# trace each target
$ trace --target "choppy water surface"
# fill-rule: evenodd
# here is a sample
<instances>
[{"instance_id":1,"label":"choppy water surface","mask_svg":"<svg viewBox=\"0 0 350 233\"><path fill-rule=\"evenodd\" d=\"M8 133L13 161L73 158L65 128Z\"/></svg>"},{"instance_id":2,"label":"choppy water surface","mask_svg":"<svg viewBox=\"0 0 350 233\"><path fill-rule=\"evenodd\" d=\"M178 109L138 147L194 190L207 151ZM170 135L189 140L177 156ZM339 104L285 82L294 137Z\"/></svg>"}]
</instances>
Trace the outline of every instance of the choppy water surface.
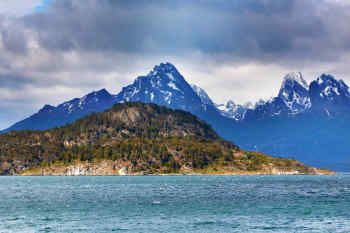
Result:
<instances>
[{"instance_id":1,"label":"choppy water surface","mask_svg":"<svg viewBox=\"0 0 350 233\"><path fill-rule=\"evenodd\" d=\"M337 176L182 176L160 177L0 177L0 232L163 232L350 232L350 174L342 174Z\"/></svg>"}]
</instances>

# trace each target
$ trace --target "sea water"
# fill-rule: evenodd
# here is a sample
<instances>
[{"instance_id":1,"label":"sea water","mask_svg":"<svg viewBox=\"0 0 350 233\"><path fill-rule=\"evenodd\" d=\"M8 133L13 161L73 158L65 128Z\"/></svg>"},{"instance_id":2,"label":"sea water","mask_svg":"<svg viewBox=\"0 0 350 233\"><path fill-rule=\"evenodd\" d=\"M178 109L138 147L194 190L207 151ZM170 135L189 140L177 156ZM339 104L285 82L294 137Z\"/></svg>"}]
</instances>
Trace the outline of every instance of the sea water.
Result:
<instances>
[{"instance_id":1,"label":"sea water","mask_svg":"<svg viewBox=\"0 0 350 233\"><path fill-rule=\"evenodd\" d=\"M0 177L0 232L350 232L350 174L341 174L336 176L166 176L108 177Z\"/></svg>"}]
</instances>

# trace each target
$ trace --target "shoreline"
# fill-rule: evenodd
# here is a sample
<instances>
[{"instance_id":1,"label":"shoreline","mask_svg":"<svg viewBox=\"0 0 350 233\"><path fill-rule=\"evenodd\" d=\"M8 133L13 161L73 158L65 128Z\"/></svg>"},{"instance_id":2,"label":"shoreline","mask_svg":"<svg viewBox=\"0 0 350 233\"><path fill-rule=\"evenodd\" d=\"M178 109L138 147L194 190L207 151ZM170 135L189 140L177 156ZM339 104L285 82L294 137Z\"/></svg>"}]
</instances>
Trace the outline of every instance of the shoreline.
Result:
<instances>
[{"instance_id":1,"label":"shoreline","mask_svg":"<svg viewBox=\"0 0 350 233\"><path fill-rule=\"evenodd\" d=\"M265 175L279 175L283 176L296 175L335 175L335 172L325 169L319 169L305 166L303 167L277 167L272 165L268 166L263 166L262 169L252 170L241 170L231 166L213 167L199 169L195 169L187 166L183 166L178 171L156 170L147 169L143 170L136 170L131 164L119 161L101 160L102 161L86 162L76 161L70 164L55 163L45 167L34 167L11 173L4 174L4 176L209 176L213 175L222 176L239 176L250 175L254 176Z\"/></svg>"},{"instance_id":2,"label":"shoreline","mask_svg":"<svg viewBox=\"0 0 350 233\"><path fill-rule=\"evenodd\" d=\"M150 177L177 176L330 176L339 175L338 173L334 172L322 172L320 173L315 173L313 174L309 173L289 174L285 174L263 173L226 173L210 174L204 173L182 174L132 174L122 175L114 174L116 175L111 174L107 175L102 174L100 175L97 174L93 175L70 175L60 174L62 175L55 174L41 175L35 174L29 175L31 174L6 175L0 175L0 176L4 177L8 176L27 177L45 177L43 176L52 177L104 177L102 176L109 177L107 176L114 177Z\"/></svg>"}]
</instances>

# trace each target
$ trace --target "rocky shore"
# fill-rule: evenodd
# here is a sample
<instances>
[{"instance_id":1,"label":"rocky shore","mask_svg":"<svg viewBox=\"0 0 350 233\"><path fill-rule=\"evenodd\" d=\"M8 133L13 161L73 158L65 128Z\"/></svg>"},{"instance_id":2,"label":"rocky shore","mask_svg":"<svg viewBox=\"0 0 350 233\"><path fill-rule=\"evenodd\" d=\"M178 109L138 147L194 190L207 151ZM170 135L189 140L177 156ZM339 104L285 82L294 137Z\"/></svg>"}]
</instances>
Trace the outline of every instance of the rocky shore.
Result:
<instances>
[{"instance_id":1,"label":"rocky shore","mask_svg":"<svg viewBox=\"0 0 350 233\"><path fill-rule=\"evenodd\" d=\"M159 171L152 172L148 171L135 171L133 167L130 163L126 162L107 160L101 160L103 161L85 162L78 161L71 164L56 163L46 167L40 167L24 170L23 173L14 175L27 176L123 176L128 175L132 176L137 175L334 175L334 172L327 170L313 168L309 168L302 171L294 169L290 169L270 167L266 166L262 169L257 171L244 171L231 167L225 167L199 170L188 167L182 167L178 173L163 173Z\"/></svg>"}]
</instances>

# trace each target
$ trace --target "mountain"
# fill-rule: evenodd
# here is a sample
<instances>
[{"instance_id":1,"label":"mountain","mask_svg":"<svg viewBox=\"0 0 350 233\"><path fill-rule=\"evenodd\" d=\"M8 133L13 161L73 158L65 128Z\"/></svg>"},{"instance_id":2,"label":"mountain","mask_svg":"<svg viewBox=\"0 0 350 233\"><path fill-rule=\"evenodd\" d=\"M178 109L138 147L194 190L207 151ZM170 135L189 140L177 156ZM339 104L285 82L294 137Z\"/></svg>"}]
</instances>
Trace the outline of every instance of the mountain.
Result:
<instances>
[{"instance_id":1,"label":"mountain","mask_svg":"<svg viewBox=\"0 0 350 233\"><path fill-rule=\"evenodd\" d=\"M286 157L293 157L314 166L321 166L343 171L350 170L350 160L347 143L347 139L350 135L347 129L350 118L350 96L347 85L341 80L336 80L333 76L324 74L319 77L308 85L302 78L301 73L292 73L285 77L278 95L270 100L246 112L244 116L231 130L238 133L231 138L244 149L255 150Z\"/></svg>"},{"instance_id":2,"label":"mountain","mask_svg":"<svg viewBox=\"0 0 350 233\"><path fill-rule=\"evenodd\" d=\"M284 79L278 95L278 96L284 103L287 106L288 110L287 110L289 114L298 114L307 110L311 107L311 103L309 94L308 90L309 88L307 82L303 78L301 73L290 73L284 77Z\"/></svg>"},{"instance_id":3,"label":"mountain","mask_svg":"<svg viewBox=\"0 0 350 233\"><path fill-rule=\"evenodd\" d=\"M18 131L0 135L0 175L106 175L179 173L192 174L314 174L331 174L331 171L323 171L308 167L300 162L290 159L273 158L260 153L248 152L223 139L206 123L190 113L180 110L174 110L156 105L136 102L130 102L121 104L117 104L112 108L102 113L95 114L79 119L75 123L45 131Z\"/></svg>"},{"instance_id":4,"label":"mountain","mask_svg":"<svg viewBox=\"0 0 350 233\"><path fill-rule=\"evenodd\" d=\"M191 86L178 71L174 65L170 63L162 63L153 68L146 76L138 76L133 83L125 87L116 95L112 95L104 89L89 94L81 98L76 98L61 104L56 107L48 105L45 106L35 114L17 123L2 132L4 133L16 130L33 129L44 130L65 125L94 112L101 112L112 107L115 103L136 102L153 103L175 109L179 109L190 112L211 124L215 130L220 131L225 138L229 138L232 132L223 130L233 123L229 118L222 116L220 112L212 102L207 94L204 91L196 93L199 89ZM206 100L203 96L206 95Z\"/></svg>"},{"instance_id":5,"label":"mountain","mask_svg":"<svg viewBox=\"0 0 350 233\"><path fill-rule=\"evenodd\" d=\"M349 88L343 80L336 80L332 75L323 74L310 84L310 95L312 106L312 111L316 113L320 113L321 112L325 113L329 116L335 116L342 115L350 113L350 97Z\"/></svg>"},{"instance_id":6,"label":"mountain","mask_svg":"<svg viewBox=\"0 0 350 233\"><path fill-rule=\"evenodd\" d=\"M155 67L147 76L139 76L132 84L125 87L122 90L116 97L117 102L121 103L124 102L134 102L139 101L147 103L154 103L175 109L179 109L191 112L199 112L204 110L201 109L202 103L200 97L195 93L190 85L186 82L184 78L172 64L168 63L162 63Z\"/></svg>"}]
</instances>

